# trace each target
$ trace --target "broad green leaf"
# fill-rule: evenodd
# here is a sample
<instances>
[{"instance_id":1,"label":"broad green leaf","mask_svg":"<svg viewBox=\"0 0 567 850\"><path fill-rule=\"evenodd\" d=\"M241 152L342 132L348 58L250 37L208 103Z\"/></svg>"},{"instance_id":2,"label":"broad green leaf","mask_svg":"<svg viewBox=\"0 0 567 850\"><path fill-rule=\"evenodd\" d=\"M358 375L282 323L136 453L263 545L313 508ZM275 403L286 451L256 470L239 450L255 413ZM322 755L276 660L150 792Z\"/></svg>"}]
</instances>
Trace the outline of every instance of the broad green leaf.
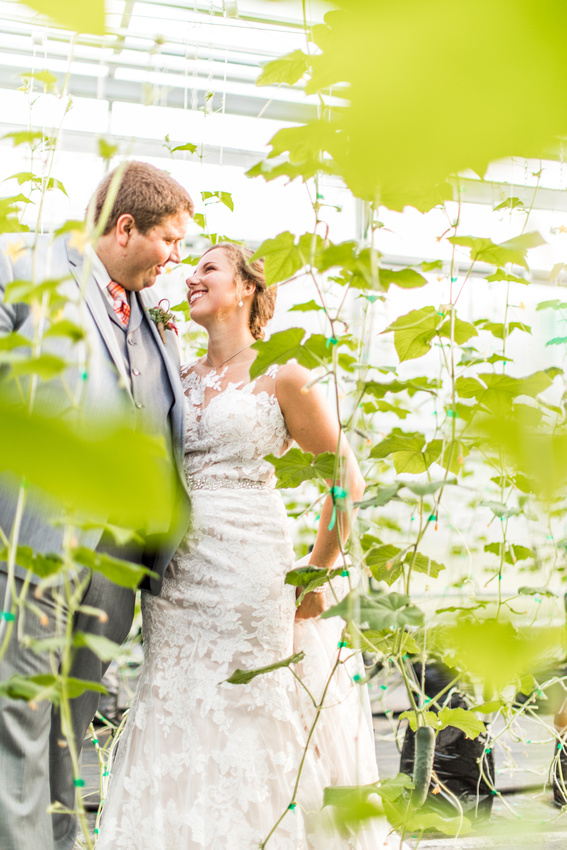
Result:
<instances>
[{"instance_id":1,"label":"broad green leaf","mask_svg":"<svg viewBox=\"0 0 567 850\"><path fill-rule=\"evenodd\" d=\"M264 271L267 284L271 285L290 278L298 272L304 265L302 256L295 242L295 237L289 231L285 231L273 239L269 239L264 241L250 259L250 261L264 257Z\"/></svg>"},{"instance_id":2,"label":"broad green leaf","mask_svg":"<svg viewBox=\"0 0 567 850\"><path fill-rule=\"evenodd\" d=\"M421 651L418 645L411 635L407 632L403 632L400 641L399 634L388 630L378 630L365 629L359 633L360 647L363 651L375 653L381 653L387 656L392 656L398 654L417 654Z\"/></svg>"},{"instance_id":3,"label":"broad green leaf","mask_svg":"<svg viewBox=\"0 0 567 850\"><path fill-rule=\"evenodd\" d=\"M30 304L34 301L40 300L44 294L56 295L59 285L70 278L58 278L56 279L48 279L39 284L37 284L31 281L17 280L12 281L6 286L4 300L5 304L22 303L26 303Z\"/></svg>"},{"instance_id":4,"label":"broad green leaf","mask_svg":"<svg viewBox=\"0 0 567 850\"><path fill-rule=\"evenodd\" d=\"M418 725L415 710L409 710L401 713L398 720L408 720L410 728L413 732L416 732ZM422 717L424 724L433 728L437 728L439 724L437 713L433 711L423 711Z\"/></svg>"},{"instance_id":5,"label":"broad green leaf","mask_svg":"<svg viewBox=\"0 0 567 850\"><path fill-rule=\"evenodd\" d=\"M309 69L310 65L310 57L298 49L275 60L268 62L264 65L261 73L256 82L256 86L264 86L284 83L292 85L299 81Z\"/></svg>"},{"instance_id":6,"label":"broad green leaf","mask_svg":"<svg viewBox=\"0 0 567 850\"><path fill-rule=\"evenodd\" d=\"M176 146L171 149L171 153L178 151L188 151L193 154L198 149L197 145L190 143L185 143L187 144Z\"/></svg>"},{"instance_id":7,"label":"broad green leaf","mask_svg":"<svg viewBox=\"0 0 567 850\"><path fill-rule=\"evenodd\" d=\"M478 336L478 332L475 326L456 317L455 316L454 331L454 340L458 345L462 345L474 336ZM438 330L439 336L450 339L451 335L451 321L449 317Z\"/></svg>"},{"instance_id":8,"label":"broad green leaf","mask_svg":"<svg viewBox=\"0 0 567 850\"><path fill-rule=\"evenodd\" d=\"M518 588L518 594L523 595L538 596L542 596L552 598L556 598L557 594L547 588L543 587L534 587L522 586Z\"/></svg>"},{"instance_id":9,"label":"broad green leaf","mask_svg":"<svg viewBox=\"0 0 567 850\"><path fill-rule=\"evenodd\" d=\"M356 266L356 260L357 244L351 241L340 243L332 243L325 248L320 254L317 260L317 267L319 271L325 271L333 267L345 268L349 270L354 270Z\"/></svg>"},{"instance_id":10,"label":"broad green leaf","mask_svg":"<svg viewBox=\"0 0 567 850\"><path fill-rule=\"evenodd\" d=\"M14 146L18 146L26 143L33 147L38 147L35 143L43 141L44 135L41 131L13 131L3 135L1 139L11 139Z\"/></svg>"},{"instance_id":11,"label":"broad green leaf","mask_svg":"<svg viewBox=\"0 0 567 850\"><path fill-rule=\"evenodd\" d=\"M465 733L466 738L473 739L486 732L486 728L484 723L476 718L473 711L462 708L455 708L443 707L438 714L438 719L441 723L438 727L439 731L450 726L457 728Z\"/></svg>"},{"instance_id":12,"label":"broad green leaf","mask_svg":"<svg viewBox=\"0 0 567 850\"><path fill-rule=\"evenodd\" d=\"M102 137L97 138L98 155L104 160L108 162L119 152L119 145L110 143Z\"/></svg>"},{"instance_id":13,"label":"broad green leaf","mask_svg":"<svg viewBox=\"0 0 567 850\"><path fill-rule=\"evenodd\" d=\"M64 566L63 558L57 554L43 554L38 552L34 552L31 547L23 546L18 546L15 559L17 564L21 567L31 571L41 578L45 578L60 572ZM8 561L8 550L4 548L0 553L0 561Z\"/></svg>"},{"instance_id":14,"label":"broad green leaf","mask_svg":"<svg viewBox=\"0 0 567 850\"><path fill-rule=\"evenodd\" d=\"M71 677L65 678L49 674L41 674L28 677L14 675L6 681L0 683L0 695L13 699L38 702L45 699L51 700L54 704L59 704L64 688L68 697L73 699L88 691L94 691L105 695L107 691L103 685L93 681L87 681Z\"/></svg>"},{"instance_id":15,"label":"broad green leaf","mask_svg":"<svg viewBox=\"0 0 567 850\"><path fill-rule=\"evenodd\" d=\"M524 209L524 205L520 198L515 196L507 198L503 201L497 205L493 207L493 211L503 210Z\"/></svg>"},{"instance_id":16,"label":"broad green leaf","mask_svg":"<svg viewBox=\"0 0 567 850\"><path fill-rule=\"evenodd\" d=\"M394 452L420 452L425 444L425 436L419 432L404 432L397 428L394 428L389 436L373 447L370 453L370 458L383 458Z\"/></svg>"},{"instance_id":17,"label":"broad green leaf","mask_svg":"<svg viewBox=\"0 0 567 850\"><path fill-rule=\"evenodd\" d=\"M382 507L396 497L398 492L402 485L401 482L378 489L375 495L354 503L354 506L362 509L369 507Z\"/></svg>"},{"instance_id":18,"label":"broad green leaf","mask_svg":"<svg viewBox=\"0 0 567 850\"><path fill-rule=\"evenodd\" d=\"M142 529L150 522L154 529L169 529L175 516L176 494L163 441L127 427L121 420L78 423L77 429L60 419L35 413L31 415L19 406L5 403L0 399L0 467L40 488L46 496L84 515ZM129 471L126 477L115 477L115 451L116 445L121 445L121 460ZM109 488L108 481L113 480L113 486Z\"/></svg>"},{"instance_id":19,"label":"broad green leaf","mask_svg":"<svg viewBox=\"0 0 567 850\"><path fill-rule=\"evenodd\" d=\"M331 579L342 574L342 568L338 568L328 571L324 569L308 565L304 567L299 567L291 571L286 574L285 583L298 587L313 588L326 583Z\"/></svg>"},{"instance_id":20,"label":"broad green leaf","mask_svg":"<svg viewBox=\"0 0 567 850\"><path fill-rule=\"evenodd\" d=\"M63 336L71 338L73 342L77 342L85 337L85 333L83 329L71 321L66 319L62 319L52 324L44 334L44 338L51 337L58 337Z\"/></svg>"},{"instance_id":21,"label":"broad green leaf","mask_svg":"<svg viewBox=\"0 0 567 850\"><path fill-rule=\"evenodd\" d=\"M565 344L567 341L567 336L562 336L564 337L555 337L546 342L546 346Z\"/></svg>"},{"instance_id":22,"label":"broad green leaf","mask_svg":"<svg viewBox=\"0 0 567 850\"><path fill-rule=\"evenodd\" d=\"M484 551L495 555L500 559L502 552L502 547L505 546L505 559L506 563L513 564L520 560L527 560L532 559L536 556L533 550L522 545L509 543L505 544L501 543L491 543L484 546Z\"/></svg>"},{"instance_id":23,"label":"broad green leaf","mask_svg":"<svg viewBox=\"0 0 567 850\"><path fill-rule=\"evenodd\" d=\"M518 283L527 285L531 282L524 278L512 274L508 274L503 271L500 267L497 271L492 274L485 279L489 282L502 281Z\"/></svg>"},{"instance_id":24,"label":"broad green leaf","mask_svg":"<svg viewBox=\"0 0 567 850\"><path fill-rule=\"evenodd\" d=\"M238 668L233 672L229 678L225 680L229 684L247 684L256 677L300 662L304 657L304 652L299 652L279 662L264 667L251 670L242 670Z\"/></svg>"},{"instance_id":25,"label":"broad green leaf","mask_svg":"<svg viewBox=\"0 0 567 850\"><path fill-rule=\"evenodd\" d=\"M390 434L370 451L370 458L381 458L392 454L392 458L397 474L404 473L418 474L426 471L433 462L439 457L442 447L442 440L433 440L425 446L425 437L420 433L416 432L407 434L396 428Z\"/></svg>"},{"instance_id":26,"label":"broad green leaf","mask_svg":"<svg viewBox=\"0 0 567 850\"><path fill-rule=\"evenodd\" d=\"M556 310L563 309L567 309L567 302L564 302L558 299L540 302L536 307L536 311L547 309L552 309Z\"/></svg>"},{"instance_id":27,"label":"broad green leaf","mask_svg":"<svg viewBox=\"0 0 567 850\"><path fill-rule=\"evenodd\" d=\"M469 454L469 449L462 441L456 440L447 442L440 458L436 458L436 462L443 468L455 475L460 475L464 458Z\"/></svg>"},{"instance_id":28,"label":"broad green leaf","mask_svg":"<svg viewBox=\"0 0 567 850\"><path fill-rule=\"evenodd\" d=\"M310 452L303 452L300 448L294 447L280 457L270 454L265 459L274 466L278 481L277 488L295 488L304 481L316 478L333 478L335 463L335 453L324 452L316 457Z\"/></svg>"},{"instance_id":29,"label":"broad green leaf","mask_svg":"<svg viewBox=\"0 0 567 850\"><path fill-rule=\"evenodd\" d=\"M408 565L408 566L413 563L412 569L417 572L425 574L433 578L437 578L440 572L445 569L445 566L418 552L414 558L412 554L407 553L404 563Z\"/></svg>"},{"instance_id":30,"label":"broad green leaf","mask_svg":"<svg viewBox=\"0 0 567 850\"><path fill-rule=\"evenodd\" d=\"M48 353L41 353L36 357L30 357L14 353L4 354L0 351L0 366L7 365L10 367L10 374L14 376L31 375L37 375L42 381L48 381L56 377L67 368L69 364L61 358Z\"/></svg>"},{"instance_id":31,"label":"broad green leaf","mask_svg":"<svg viewBox=\"0 0 567 850\"><path fill-rule=\"evenodd\" d=\"M330 363L332 356L332 349L329 339L321 334L313 334L304 341L305 330L299 328L292 328L274 334L266 341L258 340L251 347L259 353L250 368L250 374L251 380L263 373L271 366L277 364L284 364L291 359L297 360L299 364L310 370ZM356 344L351 337L346 336L338 339L337 343L338 347L345 345L350 348Z\"/></svg>"},{"instance_id":32,"label":"broad green leaf","mask_svg":"<svg viewBox=\"0 0 567 850\"><path fill-rule=\"evenodd\" d=\"M507 518L519 515L523 511L519 508L509 507L502 503L488 500L486 501L481 501L480 505L490 508L494 515L499 518Z\"/></svg>"},{"instance_id":33,"label":"broad green leaf","mask_svg":"<svg viewBox=\"0 0 567 850\"><path fill-rule=\"evenodd\" d=\"M423 272L427 273L428 272L438 271L442 271L443 267L443 262L440 260L436 260L434 261L424 261L421 265Z\"/></svg>"},{"instance_id":34,"label":"broad green leaf","mask_svg":"<svg viewBox=\"0 0 567 850\"><path fill-rule=\"evenodd\" d=\"M380 630L391 627L416 626L422 625L424 620L423 612L416 606L411 603L409 597L396 593L382 594L371 597L359 595L354 591L346 596L340 603L323 612L320 617L325 618L339 616L348 621L354 620L360 627Z\"/></svg>"},{"instance_id":35,"label":"broad green leaf","mask_svg":"<svg viewBox=\"0 0 567 850\"><path fill-rule=\"evenodd\" d=\"M532 673L540 666L547 666L552 663L554 658L564 657L566 636L563 627L547 628L539 628L533 625L523 629L517 629L511 623L501 620L489 619L479 622L462 619L444 632L447 647L452 649L458 667L473 677L482 681L498 692L507 685L518 682L521 677Z\"/></svg>"},{"instance_id":36,"label":"broad green leaf","mask_svg":"<svg viewBox=\"0 0 567 850\"><path fill-rule=\"evenodd\" d=\"M399 557L402 552L401 548L388 544L371 549L366 556L365 561L373 576L378 581L384 581L390 586L399 578L403 571L403 553L401 558Z\"/></svg>"},{"instance_id":37,"label":"broad green leaf","mask_svg":"<svg viewBox=\"0 0 567 850\"><path fill-rule=\"evenodd\" d=\"M48 70L40 70L42 71L30 72L25 72L20 75L24 81L28 82L32 80L39 82L43 85L45 92L54 92L56 89L57 77Z\"/></svg>"},{"instance_id":38,"label":"broad green leaf","mask_svg":"<svg viewBox=\"0 0 567 850\"><path fill-rule=\"evenodd\" d=\"M438 328L442 322L443 318L431 305L418 310L414 310L405 315L398 318L386 329L382 333L394 332L394 343L400 362L421 357L429 351Z\"/></svg>"},{"instance_id":39,"label":"broad green leaf","mask_svg":"<svg viewBox=\"0 0 567 850\"><path fill-rule=\"evenodd\" d=\"M319 311L323 310L323 307L315 302L314 300L309 300L311 301L296 304L289 308L289 312L298 311L298 312Z\"/></svg>"},{"instance_id":40,"label":"broad green leaf","mask_svg":"<svg viewBox=\"0 0 567 850\"><path fill-rule=\"evenodd\" d=\"M78 564L103 574L107 578L120 586L135 589L146 576L157 576L152 571L143 566L82 547L73 551L73 559Z\"/></svg>"},{"instance_id":41,"label":"broad green leaf","mask_svg":"<svg viewBox=\"0 0 567 850\"><path fill-rule=\"evenodd\" d=\"M505 335L508 336L515 330L526 332L531 334L531 328L523 323L519 322L510 322L505 325L503 323L487 322L483 324L482 329L488 331L497 338L503 340Z\"/></svg>"},{"instance_id":42,"label":"broad green leaf","mask_svg":"<svg viewBox=\"0 0 567 850\"><path fill-rule=\"evenodd\" d=\"M79 4L63 0L27 0L27 5L51 19L58 25L76 32L97 35L106 35L105 20L105 11L104 0L94 0L87 4Z\"/></svg>"},{"instance_id":43,"label":"broad green leaf","mask_svg":"<svg viewBox=\"0 0 567 850\"><path fill-rule=\"evenodd\" d=\"M31 345L31 341L17 332L14 331L4 336L0 336L0 351L10 351L22 347L27 348Z\"/></svg>"},{"instance_id":44,"label":"broad green leaf","mask_svg":"<svg viewBox=\"0 0 567 850\"><path fill-rule=\"evenodd\" d=\"M421 483L415 482L404 482L403 486L408 489L416 495L421 496L430 495L437 492L440 489L445 487L445 486L458 484L455 479L441 480Z\"/></svg>"},{"instance_id":45,"label":"broad green leaf","mask_svg":"<svg viewBox=\"0 0 567 850\"><path fill-rule=\"evenodd\" d=\"M397 271L390 270L383 268L379 268L379 278L382 289L387 290L392 283L400 288L409 289L418 288L427 284L427 280L423 276L413 269L407 268Z\"/></svg>"},{"instance_id":46,"label":"broad green leaf","mask_svg":"<svg viewBox=\"0 0 567 850\"><path fill-rule=\"evenodd\" d=\"M99 523L74 519L73 523L76 528L80 528L84 530L99 529L110 535L117 546L122 547L132 542L143 545L145 540L134 530L107 523Z\"/></svg>"},{"instance_id":47,"label":"broad green leaf","mask_svg":"<svg viewBox=\"0 0 567 850\"><path fill-rule=\"evenodd\" d=\"M103 661L108 661L116 659L124 655L124 650L120 645L110 640L102 635L97 635L78 631L74 633L73 640L74 646L78 648L86 648L90 650L99 658Z\"/></svg>"},{"instance_id":48,"label":"broad green leaf","mask_svg":"<svg viewBox=\"0 0 567 850\"><path fill-rule=\"evenodd\" d=\"M478 237L456 236L448 237L448 241L455 245L469 248L471 252L471 260L480 261L500 267L512 263L528 268L526 254L529 249L545 244L545 241L538 232L531 232L499 244L493 243L490 239Z\"/></svg>"}]
</instances>

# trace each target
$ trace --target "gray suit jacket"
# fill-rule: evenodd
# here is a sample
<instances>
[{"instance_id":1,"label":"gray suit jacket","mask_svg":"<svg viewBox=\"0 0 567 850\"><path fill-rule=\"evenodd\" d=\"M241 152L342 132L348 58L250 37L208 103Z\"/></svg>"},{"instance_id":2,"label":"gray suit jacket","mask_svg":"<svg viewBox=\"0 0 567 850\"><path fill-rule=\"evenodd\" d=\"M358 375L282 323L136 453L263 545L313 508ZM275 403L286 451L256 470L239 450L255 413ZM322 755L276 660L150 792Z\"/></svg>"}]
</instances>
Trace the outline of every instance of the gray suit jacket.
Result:
<instances>
[{"instance_id":1,"label":"gray suit jacket","mask_svg":"<svg viewBox=\"0 0 567 850\"><path fill-rule=\"evenodd\" d=\"M14 280L31 280L35 264L35 281L64 278L58 290L65 297L64 316L83 329L86 338L74 344L69 337L51 337L45 341L47 350L73 364L64 374L64 379L73 397L79 400L79 409L91 422L106 415L130 414L134 423L134 404L129 376L97 282L90 272L87 257L69 243L69 239L57 239L51 244L41 236L33 258L29 247L20 254L6 247L22 242L22 234L0 238L0 336L15 330L28 337L33 335L29 304L5 304L3 296L7 284ZM149 322L152 332L159 342L157 348L161 353L172 388L174 400L169 416L174 456L172 460L178 476L178 511L169 533L156 548L145 552L144 563L160 575L160 579L151 581L151 592L158 593L161 586L161 578L189 523L189 498L183 469L184 397L179 375L179 354L174 332L166 331L168 344L164 347L154 323ZM19 542L43 553L61 551L62 531L50 524L49 511L38 511L32 499L23 519ZM44 410L57 417L73 413L73 406L59 379L39 384L37 399ZM0 525L6 534L10 533L15 511L14 493L4 479L0 488ZM157 299L150 289L137 294L142 308L156 306ZM87 531L80 542L95 549L100 539L101 531ZM24 242L30 246L34 237L24 235ZM17 574L24 578L25 572L18 567ZM81 377L88 363L87 378ZM0 571L7 567L0 562Z\"/></svg>"}]
</instances>

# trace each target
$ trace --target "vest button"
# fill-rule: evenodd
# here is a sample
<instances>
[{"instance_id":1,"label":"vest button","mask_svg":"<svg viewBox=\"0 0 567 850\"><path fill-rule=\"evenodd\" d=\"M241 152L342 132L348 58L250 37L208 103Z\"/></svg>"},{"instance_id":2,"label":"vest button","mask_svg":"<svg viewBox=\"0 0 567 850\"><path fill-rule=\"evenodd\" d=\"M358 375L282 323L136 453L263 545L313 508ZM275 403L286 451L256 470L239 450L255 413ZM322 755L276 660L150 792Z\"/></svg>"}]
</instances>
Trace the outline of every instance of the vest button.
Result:
<instances>
[{"instance_id":1,"label":"vest button","mask_svg":"<svg viewBox=\"0 0 567 850\"><path fill-rule=\"evenodd\" d=\"M132 373L134 376L138 376L141 374L139 370L135 368L132 368Z\"/></svg>"},{"instance_id":2,"label":"vest button","mask_svg":"<svg viewBox=\"0 0 567 850\"><path fill-rule=\"evenodd\" d=\"M144 407L144 405L142 403L138 402L137 401L136 406L139 410L140 409Z\"/></svg>"},{"instance_id":3,"label":"vest button","mask_svg":"<svg viewBox=\"0 0 567 850\"><path fill-rule=\"evenodd\" d=\"M133 345L137 344L136 343L132 336L129 336L128 339L128 344L133 346Z\"/></svg>"}]
</instances>

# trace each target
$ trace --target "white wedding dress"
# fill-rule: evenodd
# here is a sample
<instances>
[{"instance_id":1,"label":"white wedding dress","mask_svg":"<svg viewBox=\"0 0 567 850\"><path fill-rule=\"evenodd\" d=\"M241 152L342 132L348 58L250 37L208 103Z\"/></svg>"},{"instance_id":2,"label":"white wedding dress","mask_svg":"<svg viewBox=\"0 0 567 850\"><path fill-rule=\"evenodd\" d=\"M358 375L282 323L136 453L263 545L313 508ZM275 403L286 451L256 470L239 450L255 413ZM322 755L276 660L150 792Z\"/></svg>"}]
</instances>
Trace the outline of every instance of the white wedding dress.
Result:
<instances>
[{"instance_id":1,"label":"white wedding dress","mask_svg":"<svg viewBox=\"0 0 567 850\"><path fill-rule=\"evenodd\" d=\"M257 677L244 686L225 682L235 670L266 667L303 649L306 658L293 668L319 702L337 654L343 622L338 618L294 622L295 589L283 582L295 561L281 494L274 488L273 467L262 458L270 453L281 455L292 443L274 393L276 368L252 383L228 383L225 370L202 378L192 365L182 375L188 401L185 465L192 496L192 528L173 559L158 598L144 592L142 602L145 661L112 772L96 850L257 850L283 813L284 817L266 845L267 850L378 850L399 847L399 838L387 838L389 827L382 819L358 835L341 835L329 827L331 808L321 808L325 786L364 784L378 780L367 689L351 682L357 662L342 664L333 679L307 753L295 798L294 788L315 712L311 698L287 667Z\"/></svg>"}]
</instances>

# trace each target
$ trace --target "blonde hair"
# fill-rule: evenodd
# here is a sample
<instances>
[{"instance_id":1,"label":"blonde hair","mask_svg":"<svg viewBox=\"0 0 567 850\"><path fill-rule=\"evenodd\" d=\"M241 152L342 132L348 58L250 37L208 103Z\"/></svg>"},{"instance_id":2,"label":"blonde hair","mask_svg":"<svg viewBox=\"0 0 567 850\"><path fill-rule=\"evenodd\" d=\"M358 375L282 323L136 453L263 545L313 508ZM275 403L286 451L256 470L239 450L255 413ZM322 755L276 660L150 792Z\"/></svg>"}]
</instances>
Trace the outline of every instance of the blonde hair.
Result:
<instances>
[{"instance_id":1,"label":"blonde hair","mask_svg":"<svg viewBox=\"0 0 567 850\"><path fill-rule=\"evenodd\" d=\"M264 275L264 261L259 259L249 262L250 258L253 254L251 250L239 244L230 242L223 242L212 246L205 251L203 256L212 250L221 249L228 255L233 267L235 281L243 284L252 283L255 288L252 300L249 322L250 331L255 340L263 339L265 335L263 329L274 315L276 296L276 287L267 287Z\"/></svg>"}]
</instances>

